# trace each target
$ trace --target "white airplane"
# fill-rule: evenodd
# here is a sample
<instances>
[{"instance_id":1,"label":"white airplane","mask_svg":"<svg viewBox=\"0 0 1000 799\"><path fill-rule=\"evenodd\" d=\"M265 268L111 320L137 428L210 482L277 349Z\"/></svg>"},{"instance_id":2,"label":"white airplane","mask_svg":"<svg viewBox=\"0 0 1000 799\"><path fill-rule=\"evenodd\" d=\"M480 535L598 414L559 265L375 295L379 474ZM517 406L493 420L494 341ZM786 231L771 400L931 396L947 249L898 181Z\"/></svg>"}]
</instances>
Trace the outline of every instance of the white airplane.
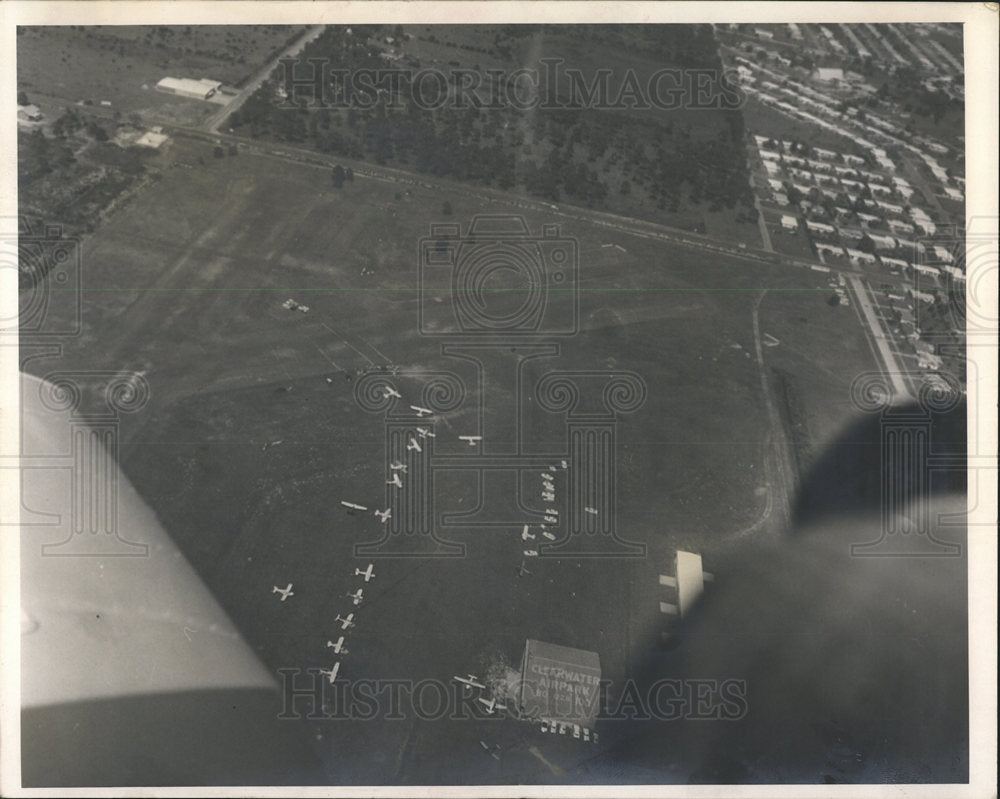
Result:
<instances>
[{"instance_id":1,"label":"white airplane","mask_svg":"<svg viewBox=\"0 0 1000 799\"><path fill-rule=\"evenodd\" d=\"M537 550L531 549L527 549L522 553L527 557L537 557L539 554Z\"/></svg>"},{"instance_id":2,"label":"white airplane","mask_svg":"<svg viewBox=\"0 0 1000 799\"><path fill-rule=\"evenodd\" d=\"M384 512L377 509L374 511L374 515L378 517L384 525L391 516L391 508L387 508Z\"/></svg>"},{"instance_id":3,"label":"white airplane","mask_svg":"<svg viewBox=\"0 0 1000 799\"><path fill-rule=\"evenodd\" d=\"M566 460L561 460L561 466L563 470L568 469L568 464Z\"/></svg>"},{"instance_id":4,"label":"white airplane","mask_svg":"<svg viewBox=\"0 0 1000 799\"><path fill-rule=\"evenodd\" d=\"M547 473L542 473L541 476L543 480L550 481L554 479L554 475Z\"/></svg>"},{"instance_id":5,"label":"white airplane","mask_svg":"<svg viewBox=\"0 0 1000 799\"><path fill-rule=\"evenodd\" d=\"M554 484L550 481L546 480L547 481L543 481L543 488L549 492L554 492L555 488Z\"/></svg>"},{"instance_id":6,"label":"white airplane","mask_svg":"<svg viewBox=\"0 0 1000 799\"><path fill-rule=\"evenodd\" d=\"M552 516L558 516L559 512L557 509L548 508L545 510L545 514Z\"/></svg>"},{"instance_id":7,"label":"white airplane","mask_svg":"<svg viewBox=\"0 0 1000 799\"><path fill-rule=\"evenodd\" d=\"M354 626L353 618L354 614L350 613L346 618L342 618L339 614L336 617L335 621L340 622L344 631L350 627Z\"/></svg>"},{"instance_id":8,"label":"white airplane","mask_svg":"<svg viewBox=\"0 0 1000 799\"><path fill-rule=\"evenodd\" d=\"M433 411L419 406L411 405L409 407L416 412L419 416L432 415Z\"/></svg>"},{"instance_id":9,"label":"white airplane","mask_svg":"<svg viewBox=\"0 0 1000 799\"><path fill-rule=\"evenodd\" d=\"M522 537L522 540L535 540L536 536L533 534L529 533L529 525L524 525L521 537Z\"/></svg>"},{"instance_id":10,"label":"white airplane","mask_svg":"<svg viewBox=\"0 0 1000 799\"><path fill-rule=\"evenodd\" d=\"M339 671L340 665L339 661L335 663L332 669L326 670L320 669L318 673L326 675L330 684L334 683L337 677Z\"/></svg>"},{"instance_id":11,"label":"white airplane","mask_svg":"<svg viewBox=\"0 0 1000 799\"><path fill-rule=\"evenodd\" d=\"M551 540L556 540L556 536L546 530L542 530L542 534L546 539Z\"/></svg>"},{"instance_id":12,"label":"white airplane","mask_svg":"<svg viewBox=\"0 0 1000 799\"><path fill-rule=\"evenodd\" d=\"M432 438L437 435L426 428L417 427L416 429L420 437L425 438L431 437Z\"/></svg>"},{"instance_id":13,"label":"white airplane","mask_svg":"<svg viewBox=\"0 0 1000 799\"><path fill-rule=\"evenodd\" d=\"M373 571L373 564L369 563L365 571L363 571L357 568L355 570L355 576L364 576L366 584L372 577L376 576Z\"/></svg>"},{"instance_id":14,"label":"white airplane","mask_svg":"<svg viewBox=\"0 0 1000 799\"><path fill-rule=\"evenodd\" d=\"M466 678L455 676L452 678L456 681L463 684L482 689L486 687L483 683L479 682L478 677L470 673Z\"/></svg>"},{"instance_id":15,"label":"white airplane","mask_svg":"<svg viewBox=\"0 0 1000 799\"><path fill-rule=\"evenodd\" d=\"M407 473L408 467L404 464L397 460L390 464L390 469L396 471L402 471L403 473Z\"/></svg>"},{"instance_id":16,"label":"white airplane","mask_svg":"<svg viewBox=\"0 0 1000 799\"><path fill-rule=\"evenodd\" d=\"M492 714L498 709L501 710L506 710L506 706L502 703L498 703L496 699L492 698L487 700L480 697L475 700L486 706L487 713Z\"/></svg>"},{"instance_id":17,"label":"white airplane","mask_svg":"<svg viewBox=\"0 0 1000 799\"><path fill-rule=\"evenodd\" d=\"M394 485L398 488L402 488L403 485L400 478L398 474L394 473L392 475L392 479L385 482L388 484Z\"/></svg>"},{"instance_id":18,"label":"white airplane","mask_svg":"<svg viewBox=\"0 0 1000 799\"><path fill-rule=\"evenodd\" d=\"M525 566L524 560L522 560L520 565L518 569L518 577L522 577L526 574L532 574Z\"/></svg>"},{"instance_id":19,"label":"white airplane","mask_svg":"<svg viewBox=\"0 0 1000 799\"><path fill-rule=\"evenodd\" d=\"M482 436L463 435L465 436L459 436L460 440L466 441L469 446L475 446L478 442L482 440Z\"/></svg>"},{"instance_id":20,"label":"white airplane","mask_svg":"<svg viewBox=\"0 0 1000 799\"><path fill-rule=\"evenodd\" d=\"M595 508L588 506L584 508L585 512L589 513L593 515L598 515L599 511Z\"/></svg>"},{"instance_id":21,"label":"white airplane","mask_svg":"<svg viewBox=\"0 0 1000 799\"><path fill-rule=\"evenodd\" d=\"M387 386L382 396L387 399L393 397L401 399L402 398L400 393L391 387Z\"/></svg>"},{"instance_id":22,"label":"white airplane","mask_svg":"<svg viewBox=\"0 0 1000 799\"><path fill-rule=\"evenodd\" d=\"M281 594L281 602L285 601L289 596L293 596L294 592L292 590L292 583L289 583L286 588L282 589L277 586L273 586L272 593L277 593Z\"/></svg>"},{"instance_id":23,"label":"white airplane","mask_svg":"<svg viewBox=\"0 0 1000 799\"><path fill-rule=\"evenodd\" d=\"M363 589L359 588L356 592L352 593L349 592L345 594L346 597L351 598L354 605L357 606L361 604L363 600Z\"/></svg>"},{"instance_id":24,"label":"white airplane","mask_svg":"<svg viewBox=\"0 0 1000 799\"><path fill-rule=\"evenodd\" d=\"M544 516L543 518L545 522L554 524L558 524L558 518L554 516Z\"/></svg>"},{"instance_id":25,"label":"white airplane","mask_svg":"<svg viewBox=\"0 0 1000 799\"><path fill-rule=\"evenodd\" d=\"M544 501L551 502L555 502L555 494L550 492L542 492L541 497Z\"/></svg>"},{"instance_id":26,"label":"white airplane","mask_svg":"<svg viewBox=\"0 0 1000 799\"><path fill-rule=\"evenodd\" d=\"M356 510L366 511L369 509L365 506L354 503L342 500L341 503L345 507Z\"/></svg>"},{"instance_id":27,"label":"white airplane","mask_svg":"<svg viewBox=\"0 0 1000 799\"><path fill-rule=\"evenodd\" d=\"M414 438L410 437L407 446L407 450L415 450L418 452L422 452L421 448Z\"/></svg>"},{"instance_id":28,"label":"white airplane","mask_svg":"<svg viewBox=\"0 0 1000 799\"><path fill-rule=\"evenodd\" d=\"M344 645L344 636L340 636L336 642L327 640L326 647L328 648L332 648L336 654L347 654L348 650Z\"/></svg>"}]
</instances>

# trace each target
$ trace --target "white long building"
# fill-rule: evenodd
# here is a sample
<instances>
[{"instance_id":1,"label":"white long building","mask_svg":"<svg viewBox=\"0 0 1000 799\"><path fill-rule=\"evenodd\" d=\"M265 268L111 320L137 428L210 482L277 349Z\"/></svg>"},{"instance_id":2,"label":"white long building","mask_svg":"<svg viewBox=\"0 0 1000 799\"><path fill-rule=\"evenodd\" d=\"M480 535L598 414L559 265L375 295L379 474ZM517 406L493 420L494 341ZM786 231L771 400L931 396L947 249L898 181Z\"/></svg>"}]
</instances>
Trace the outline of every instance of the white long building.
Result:
<instances>
[{"instance_id":1,"label":"white long building","mask_svg":"<svg viewBox=\"0 0 1000 799\"><path fill-rule=\"evenodd\" d=\"M197 80L185 78L168 77L163 78L156 84L156 88L161 91L195 99L206 100L212 97L221 86L222 82L204 78Z\"/></svg>"}]
</instances>

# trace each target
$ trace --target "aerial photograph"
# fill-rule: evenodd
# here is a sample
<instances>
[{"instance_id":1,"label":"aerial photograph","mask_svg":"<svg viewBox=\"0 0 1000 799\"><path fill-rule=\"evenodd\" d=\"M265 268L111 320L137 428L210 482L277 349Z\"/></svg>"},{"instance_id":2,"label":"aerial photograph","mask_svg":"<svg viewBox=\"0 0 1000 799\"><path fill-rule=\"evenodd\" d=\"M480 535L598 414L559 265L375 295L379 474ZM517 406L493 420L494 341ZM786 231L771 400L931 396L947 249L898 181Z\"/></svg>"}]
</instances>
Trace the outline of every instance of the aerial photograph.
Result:
<instances>
[{"instance_id":1,"label":"aerial photograph","mask_svg":"<svg viewBox=\"0 0 1000 799\"><path fill-rule=\"evenodd\" d=\"M995 442L971 454L969 395L986 379L968 351L996 341L976 264L996 270L996 219L979 225L967 205L966 24L953 22L689 22L599 23L342 17L301 14L280 24L128 24L71 18L9 27L16 78L16 215L3 217L4 265L17 272L17 317L4 314L2 342L15 371L18 443L3 446L5 476L21 476L14 496L20 596L12 719L17 721L16 789L284 786L321 786L340 796L367 785L401 796L428 787L514 786L526 797L563 785L614 792L615 786L799 786L918 784L968 788L971 779L970 530L969 457L995 458Z\"/></svg>"}]
</instances>

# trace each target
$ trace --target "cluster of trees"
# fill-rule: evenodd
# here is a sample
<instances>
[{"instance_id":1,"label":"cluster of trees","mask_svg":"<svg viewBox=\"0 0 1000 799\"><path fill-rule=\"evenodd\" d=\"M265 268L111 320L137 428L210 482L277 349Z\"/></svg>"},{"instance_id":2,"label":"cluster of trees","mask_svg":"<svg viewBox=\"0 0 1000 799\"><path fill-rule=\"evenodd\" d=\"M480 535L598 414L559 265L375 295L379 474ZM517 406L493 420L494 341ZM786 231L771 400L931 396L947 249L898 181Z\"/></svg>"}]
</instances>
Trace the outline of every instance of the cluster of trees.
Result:
<instances>
[{"instance_id":1,"label":"cluster of trees","mask_svg":"<svg viewBox=\"0 0 1000 799\"><path fill-rule=\"evenodd\" d=\"M605 206L613 194L651 202L663 210L678 211L684 199L715 211L740 205L740 220L753 221L756 217L743 148L744 125L741 111L679 111L675 115L593 109L538 108L528 115L511 108L424 108L416 105L403 76L394 97L383 92L374 108L336 107L336 79L329 89L332 108L288 108L279 98L280 85L266 83L230 120L234 128L245 127L252 136L310 145L320 152L377 163L406 165L422 172L507 189L520 186L533 195L556 201L563 198L592 207ZM709 26L658 26L614 26L596 31L586 26L558 31L558 36L595 36L657 52L664 61L702 67L720 65ZM355 27L349 37L342 28L330 28L309 47L304 58L327 57L333 70L385 67L366 41L379 30ZM509 26L496 32L495 45L533 34L525 26Z\"/></svg>"}]
</instances>

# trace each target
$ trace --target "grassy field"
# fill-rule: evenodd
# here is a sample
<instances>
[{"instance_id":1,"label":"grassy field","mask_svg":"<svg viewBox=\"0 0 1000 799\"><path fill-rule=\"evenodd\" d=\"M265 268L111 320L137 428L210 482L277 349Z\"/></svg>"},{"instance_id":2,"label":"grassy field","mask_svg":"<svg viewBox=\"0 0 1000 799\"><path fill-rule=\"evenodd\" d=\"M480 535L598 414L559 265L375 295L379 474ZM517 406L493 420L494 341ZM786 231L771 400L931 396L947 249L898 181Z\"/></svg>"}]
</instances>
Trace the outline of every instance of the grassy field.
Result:
<instances>
[{"instance_id":1,"label":"grassy field","mask_svg":"<svg viewBox=\"0 0 1000 799\"><path fill-rule=\"evenodd\" d=\"M354 544L377 541L382 528L371 515L347 516L339 499L381 507L385 477L383 421L357 407L352 391L358 371L389 363L414 372L447 368L473 385L467 404L443 417L436 447L444 452L476 424L477 393L468 365L442 355L438 340L417 334L417 243L432 222L460 222L506 209L458 194L358 178L335 190L328 171L247 154L215 160L207 146L177 139L163 176L84 242L84 327L59 359L38 359L29 368L144 369L152 388L151 403L123 424L122 466L269 668L329 666L325 641L340 634L333 617L353 609L343 594L356 588ZM467 547L464 558L378 560L340 671L345 679L439 679L516 669L526 637L599 651L605 676L620 686L666 629L657 602L669 599L657 581L677 547L702 552L709 570L749 542L776 539L784 528L776 513L766 514L768 422L761 385L780 386L784 418L804 464L852 417L848 388L855 373L871 368L871 354L851 309L828 307L826 276L687 249L548 213L528 212L530 230L554 223L578 242L580 257L580 333L563 341L560 358L532 363L528 385L545 370L630 370L641 375L649 391L643 407L619 420L617 510L621 536L647 546L647 558L630 560L537 559L523 579L515 574L523 552L519 524L447 534ZM352 784L452 782L561 782L596 778L586 762L600 749L511 720L425 721L380 718L369 721L306 721L332 782ZM533 447L556 450L563 434L563 419L527 405ZM476 504L476 483L462 474L442 485L439 510L460 511ZM507 384L486 383L487 422L514 399ZM753 312L756 303L761 331L781 340L765 351L763 376L755 355ZM479 747L479 739L511 747L502 761L493 761ZM503 520L519 518L509 495L489 507ZM296 598L279 604L270 586L294 581ZM311 307L305 315L280 307L290 297ZM609 744L620 732L609 722L598 730ZM455 207L451 218L440 214L445 199ZM566 773L553 772L530 748Z\"/></svg>"},{"instance_id":2,"label":"grassy field","mask_svg":"<svg viewBox=\"0 0 1000 799\"><path fill-rule=\"evenodd\" d=\"M153 88L162 77L211 78L237 87L300 30L298 26L221 26L142 26L78 26L20 27L17 39L18 89L49 116L61 105L89 101L96 105L103 101L111 102L111 110L126 114L139 113L148 119L193 124L217 109L218 105L163 94Z\"/></svg>"}]
</instances>

